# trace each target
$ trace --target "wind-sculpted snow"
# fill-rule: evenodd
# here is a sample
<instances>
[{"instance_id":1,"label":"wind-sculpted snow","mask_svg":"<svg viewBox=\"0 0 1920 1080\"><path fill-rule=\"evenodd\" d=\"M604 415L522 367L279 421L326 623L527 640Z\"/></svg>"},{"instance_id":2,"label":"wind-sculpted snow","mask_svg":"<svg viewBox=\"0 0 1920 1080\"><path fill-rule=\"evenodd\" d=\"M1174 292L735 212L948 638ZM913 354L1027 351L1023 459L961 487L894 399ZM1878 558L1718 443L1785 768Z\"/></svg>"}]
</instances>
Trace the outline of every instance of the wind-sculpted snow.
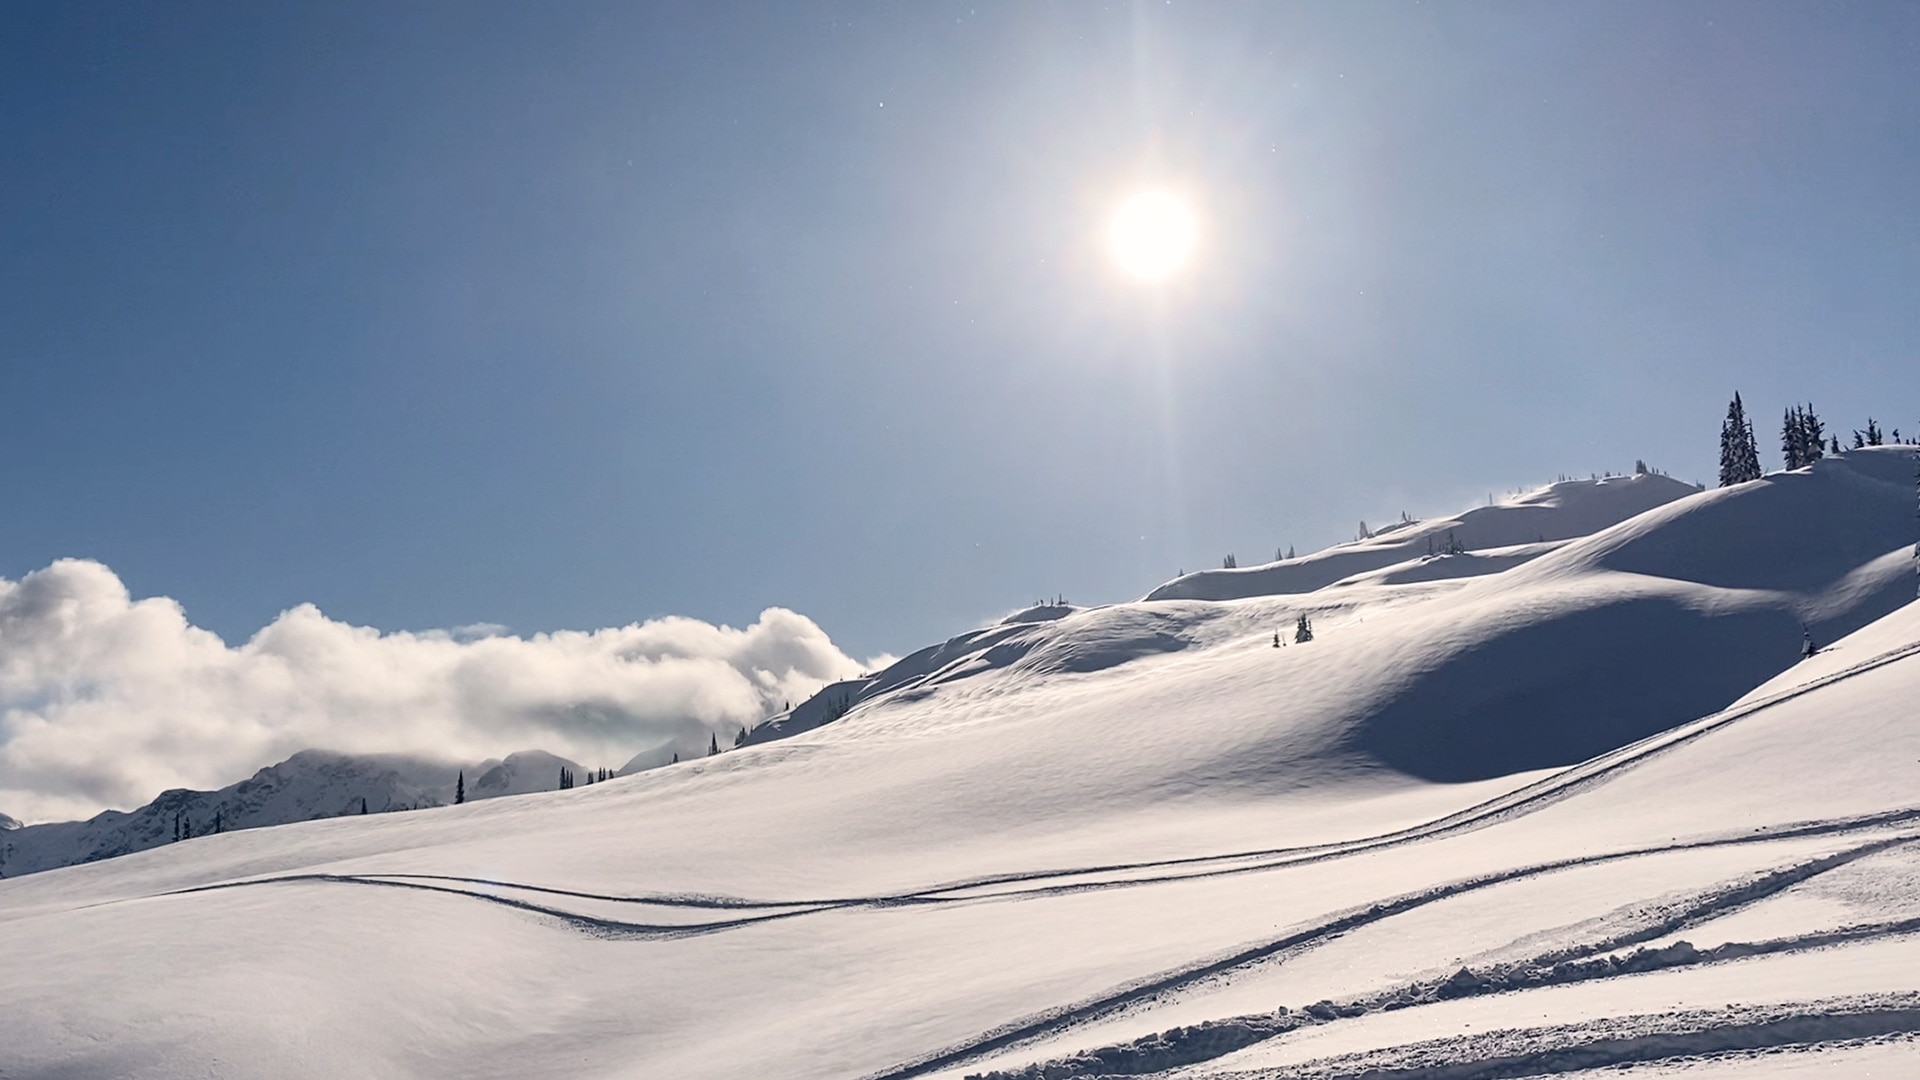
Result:
<instances>
[{"instance_id":1,"label":"wind-sculpted snow","mask_svg":"<svg viewBox=\"0 0 1920 1080\"><path fill-rule=\"evenodd\" d=\"M1566 481L1488 506L1473 508L1454 516L1385 528L1372 538L1339 545L1326 551L1255 567L1199 571L1167 583L1147 594L1147 600L1182 599L1220 600L1311 592L1347 578L1444 552L1449 539L1471 551L1499 549L1586 536L1697 492L1695 487L1655 473L1584 481Z\"/></svg>"},{"instance_id":2,"label":"wind-sculpted snow","mask_svg":"<svg viewBox=\"0 0 1920 1080\"><path fill-rule=\"evenodd\" d=\"M399 814L335 817L196 839L0 882L0 1075L738 1077L821 1080L1162 1074L1179 1078L1546 1075L1608 1065L1710 1068L1762 1047L1762 1063L1872 1062L1891 1075L1915 1072L1920 956L1920 606L1912 606L1911 520L1888 515L1902 452L1890 450L1722 491L1687 494L1574 537L1537 529L1504 550L1426 558L1426 547L1303 593L1030 609L836 685L759 726L742 747L580 788ZM1793 515L1829 519L1753 549L1715 536ZM1612 480L1557 489L1555 514L1588 494L1659 493L1654 481ZM1819 557L1817 572L1768 563Z\"/></svg>"}]
</instances>

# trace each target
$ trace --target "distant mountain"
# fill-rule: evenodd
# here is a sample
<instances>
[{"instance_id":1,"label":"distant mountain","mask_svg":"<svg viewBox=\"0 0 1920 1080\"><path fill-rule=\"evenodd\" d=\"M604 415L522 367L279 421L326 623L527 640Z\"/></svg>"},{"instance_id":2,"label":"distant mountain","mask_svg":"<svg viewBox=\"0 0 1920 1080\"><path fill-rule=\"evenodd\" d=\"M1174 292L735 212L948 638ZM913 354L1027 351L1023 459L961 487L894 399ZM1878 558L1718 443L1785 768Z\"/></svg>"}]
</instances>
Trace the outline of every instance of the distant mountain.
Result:
<instances>
[{"instance_id":1,"label":"distant mountain","mask_svg":"<svg viewBox=\"0 0 1920 1080\"><path fill-rule=\"evenodd\" d=\"M353 755L308 749L218 791L169 790L134 812L106 811L86 821L22 826L13 818L1 816L0 876L13 877L58 867L109 858L174 842L177 830L195 836L361 813L381 813L434 807L452 804L461 775L466 777L466 799L479 800L557 788L562 767L579 776L587 772L575 762L541 751L525 751L471 765L398 755Z\"/></svg>"}]
</instances>

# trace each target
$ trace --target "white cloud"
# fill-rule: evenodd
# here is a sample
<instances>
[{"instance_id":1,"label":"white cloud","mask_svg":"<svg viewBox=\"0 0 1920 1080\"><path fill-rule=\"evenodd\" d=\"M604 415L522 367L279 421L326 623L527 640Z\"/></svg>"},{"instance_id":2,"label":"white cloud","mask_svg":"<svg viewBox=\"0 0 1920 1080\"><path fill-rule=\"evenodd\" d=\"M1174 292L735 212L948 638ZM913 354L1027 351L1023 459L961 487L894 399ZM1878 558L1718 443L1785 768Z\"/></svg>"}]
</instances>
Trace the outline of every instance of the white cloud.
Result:
<instances>
[{"instance_id":1,"label":"white cloud","mask_svg":"<svg viewBox=\"0 0 1920 1080\"><path fill-rule=\"evenodd\" d=\"M516 637L489 623L446 631L384 633L331 620L310 604L290 609L237 648L189 623L177 602L163 597L133 600L114 572L98 562L68 559L0 585L0 808L28 821L89 815L104 807L131 808L169 787L219 788L304 748L319 747L350 752L401 752L470 760L533 747L609 766L669 738L704 746L709 729L727 734L864 667L839 651L811 619L774 607L742 630L675 616L623 627Z\"/></svg>"}]
</instances>

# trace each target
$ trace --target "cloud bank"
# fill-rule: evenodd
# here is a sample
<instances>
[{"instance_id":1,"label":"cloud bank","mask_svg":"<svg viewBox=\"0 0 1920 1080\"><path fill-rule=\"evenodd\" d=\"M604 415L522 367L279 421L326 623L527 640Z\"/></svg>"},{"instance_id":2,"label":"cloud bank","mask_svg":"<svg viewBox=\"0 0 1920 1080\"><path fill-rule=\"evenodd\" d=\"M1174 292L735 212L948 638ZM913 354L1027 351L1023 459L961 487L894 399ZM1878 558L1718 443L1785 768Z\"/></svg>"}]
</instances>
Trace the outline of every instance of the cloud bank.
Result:
<instances>
[{"instance_id":1,"label":"cloud bank","mask_svg":"<svg viewBox=\"0 0 1920 1080\"><path fill-rule=\"evenodd\" d=\"M386 633L331 620L309 603L292 608L236 648L189 622L178 602L162 597L134 600L113 570L95 561L65 559L13 582L0 578L0 809L26 821L84 817L104 808L132 808L170 787L218 788L304 748L406 753L468 761L536 747L589 763L617 766L635 753L669 740L704 748L710 730L725 736L866 667L843 654L811 619L774 607L741 630L674 616L622 627L516 637L491 624L442 631Z\"/></svg>"}]
</instances>

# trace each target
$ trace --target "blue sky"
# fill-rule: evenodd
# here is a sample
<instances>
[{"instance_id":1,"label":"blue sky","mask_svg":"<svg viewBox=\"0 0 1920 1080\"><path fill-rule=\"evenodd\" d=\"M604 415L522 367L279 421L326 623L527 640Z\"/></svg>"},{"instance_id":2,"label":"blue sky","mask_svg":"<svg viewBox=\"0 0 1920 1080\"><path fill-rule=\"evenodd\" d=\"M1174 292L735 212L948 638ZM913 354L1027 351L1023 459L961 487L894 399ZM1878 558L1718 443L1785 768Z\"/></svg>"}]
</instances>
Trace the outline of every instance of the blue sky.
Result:
<instances>
[{"instance_id":1,"label":"blue sky","mask_svg":"<svg viewBox=\"0 0 1920 1080\"><path fill-rule=\"evenodd\" d=\"M806 612L852 655L913 649L1045 594L1091 603L1136 597L1177 571L1348 539L1359 520L1452 511L1502 489L1646 461L1709 481L1727 395L1741 389L1772 451L1771 417L1809 398L1833 427L1920 426L1920 4L1191 4L559 4L14 4L0 20L0 575L14 579L63 555L102 559L138 594L175 596L193 620L235 641L305 600L338 619L392 629L498 622L520 631L617 625L669 612L743 626L770 604ZM1207 222L1194 266L1160 289L1127 281L1108 264L1099 233L1114 202L1146 183L1186 192Z\"/></svg>"}]
</instances>

